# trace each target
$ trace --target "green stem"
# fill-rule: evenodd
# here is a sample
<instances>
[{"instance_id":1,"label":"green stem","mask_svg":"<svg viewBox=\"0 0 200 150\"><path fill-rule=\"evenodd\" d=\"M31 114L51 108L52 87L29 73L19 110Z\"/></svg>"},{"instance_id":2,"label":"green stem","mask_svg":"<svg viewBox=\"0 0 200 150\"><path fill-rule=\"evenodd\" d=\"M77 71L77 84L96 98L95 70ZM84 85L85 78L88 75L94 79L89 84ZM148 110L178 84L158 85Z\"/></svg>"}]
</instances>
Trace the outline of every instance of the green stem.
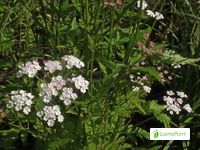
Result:
<instances>
[{"instance_id":1,"label":"green stem","mask_svg":"<svg viewBox=\"0 0 200 150\"><path fill-rule=\"evenodd\" d=\"M109 51L108 57L110 53L111 54L114 52L112 51L113 45L113 37L114 25L113 27L114 23L114 20L115 10L113 9L114 10L110 10L112 11L111 14L111 18L110 31L110 41L109 50L108 53Z\"/></svg>"},{"instance_id":2,"label":"green stem","mask_svg":"<svg viewBox=\"0 0 200 150\"><path fill-rule=\"evenodd\" d=\"M128 64L129 60L129 56L130 57L132 53L132 49L135 44L137 35L139 30L141 19L142 8L140 6L139 12L138 10L138 15L136 23L132 31L132 34L130 38L132 39L130 39L130 43L128 47L128 48L125 53L124 62L126 64ZM140 5L142 5L141 3ZM141 2L142 4L142 1Z\"/></svg>"},{"instance_id":3,"label":"green stem","mask_svg":"<svg viewBox=\"0 0 200 150\"><path fill-rule=\"evenodd\" d=\"M101 5L101 1L99 1L99 3L97 5L96 12L94 17L93 30L92 29L93 35L96 31L97 28L98 30L97 26L97 22L96 24L99 14Z\"/></svg>"},{"instance_id":4,"label":"green stem","mask_svg":"<svg viewBox=\"0 0 200 150\"><path fill-rule=\"evenodd\" d=\"M89 0L85 0L85 4L82 6L85 6L84 13L85 24L88 25L89 21L89 10L88 12L89 7L88 4L89 6L88 1Z\"/></svg>"}]
</instances>

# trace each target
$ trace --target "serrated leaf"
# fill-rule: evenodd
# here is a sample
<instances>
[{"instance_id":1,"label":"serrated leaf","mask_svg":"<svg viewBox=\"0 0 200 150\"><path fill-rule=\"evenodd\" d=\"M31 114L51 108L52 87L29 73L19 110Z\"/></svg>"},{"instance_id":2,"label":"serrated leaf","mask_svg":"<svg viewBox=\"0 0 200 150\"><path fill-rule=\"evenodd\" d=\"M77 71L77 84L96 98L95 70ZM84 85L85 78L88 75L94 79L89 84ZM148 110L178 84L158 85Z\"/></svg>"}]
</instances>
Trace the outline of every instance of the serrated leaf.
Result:
<instances>
[{"instance_id":1,"label":"serrated leaf","mask_svg":"<svg viewBox=\"0 0 200 150\"><path fill-rule=\"evenodd\" d=\"M139 127L136 127L134 131L138 137L139 136L141 138L149 139L150 135L151 134L147 131Z\"/></svg>"},{"instance_id":2,"label":"serrated leaf","mask_svg":"<svg viewBox=\"0 0 200 150\"><path fill-rule=\"evenodd\" d=\"M163 54L166 60L167 59L171 59L170 60L174 62L172 63L181 64L185 64L196 65L194 64L200 61L200 58L187 58L182 56L178 54L174 54L170 52L167 52L163 53Z\"/></svg>"},{"instance_id":3,"label":"serrated leaf","mask_svg":"<svg viewBox=\"0 0 200 150\"><path fill-rule=\"evenodd\" d=\"M160 121L160 122L164 124L165 127L170 127L171 118L167 115L163 113L160 114L156 115L155 114L156 119Z\"/></svg>"},{"instance_id":4,"label":"serrated leaf","mask_svg":"<svg viewBox=\"0 0 200 150\"><path fill-rule=\"evenodd\" d=\"M150 111L151 112L155 114L160 114L164 109L165 108L161 105L160 105L155 101L150 101L149 107Z\"/></svg>"},{"instance_id":5,"label":"serrated leaf","mask_svg":"<svg viewBox=\"0 0 200 150\"><path fill-rule=\"evenodd\" d=\"M130 92L128 95L128 98L133 105L135 105L135 106L143 115L147 115L146 114L145 108L144 110L141 100L142 99L140 99L136 96L132 93L134 92Z\"/></svg>"}]
</instances>

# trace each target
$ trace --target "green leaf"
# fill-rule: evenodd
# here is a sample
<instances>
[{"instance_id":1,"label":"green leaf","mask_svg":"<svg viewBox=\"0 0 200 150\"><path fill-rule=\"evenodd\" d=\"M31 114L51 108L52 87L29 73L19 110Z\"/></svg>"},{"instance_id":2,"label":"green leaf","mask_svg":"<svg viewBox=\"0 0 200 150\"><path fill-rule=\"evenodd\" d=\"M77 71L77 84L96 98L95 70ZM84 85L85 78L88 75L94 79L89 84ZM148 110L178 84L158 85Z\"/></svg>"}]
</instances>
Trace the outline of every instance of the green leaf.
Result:
<instances>
[{"instance_id":1,"label":"green leaf","mask_svg":"<svg viewBox=\"0 0 200 150\"><path fill-rule=\"evenodd\" d=\"M164 124L165 127L170 127L171 118L167 115L163 113L160 114L156 115L155 114L156 119L160 121L160 122Z\"/></svg>"},{"instance_id":2,"label":"green leaf","mask_svg":"<svg viewBox=\"0 0 200 150\"><path fill-rule=\"evenodd\" d=\"M106 66L105 66L100 62L98 62L99 66L105 75L107 75L107 73Z\"/></svg>"},{"instance_id":3,"label":"green leaf","mask_svg":"<svg viewBox=\"0 0 200 150\"><path fill-rule=\"evenodd\" d=\"M143 139L144 138L149 140L150 134L149 132L139 127L136 127L134 131L133 132L139 137Z\"/></svg>"},{"instance_id":4,"label":"green leaf","mask_svg":"<svg viewBox=\"0 0 200 150\"><path fill-rule=\"evenodd\" d=\"M129 91L128 98L133 105L144 115L146 115L146 113L145 109L144 109L142 104L143 104L141 99L139 98L135 95L134 94L132 91L130 93Z\"/></svg>"},{"instance_id":5,"label":"green leaf","mask_svg":"<svg viewBox=\"0 0 200 150\"><path fill-rule=\"evenodd\" d=\"M76 17L74 17L74 19L72 21L71 26L71 30L77 30L78 27Z\"/></svg>"},{"instance_id":6,"label":"green leaf","mask_svg":"<svg viewBox=\"0 0 200 150\"><path fill-rule=\"evenodd\" d=\"M4 52L10 50L10 49L13 45L14 42L11 40L6 40L8 41L4 41L0 42L0 52Z\"/></svg>"},{"instance_id":7,"label":"green leaf","mask_svg":"<svg viewBox=\"0 0 200 150\"><path fill-rule=\"evenodd\" d=\"M145 73L146 73L151 76L153 77L161 83L163 84L163 82L160 77L159 73L155 68L151 67L139 67L133 70L135 71Z\"/></svg>"},{"instance_id":8,"label":"green leaf","mask_svg":"<svg viewBox=\"0 0 200 150\"><path fill-rule=\"evenodd\" d=\"M170 123L171 121L170 117L164 113L163 112L164 108L163 105L160 105L154 100L149 102L149 107L148 105L149 109L149 113L153 113L153 114L157 120L164 124L165 127L170 127Z\"/></svg>"},{"instance_id":9,"label":"green leaf","mask_svg":"<svg viewBox=\"0 0 200 150\"><path fill-rule=\"evenodd\" d=\"M96 144L94 143L89 143L89 145L88 146L83 149L85 150L96 150Z\"/></svg>"},{"instance_id":10,"label":"green leaf","mask_svg":"<svg viewBox=\"0 0 200 150\"><path fill-rule=\"evenodd\" d=\"M156 115L161 113L164 109L163 105L159 105L156 101L152 100L154 101L150 101L149 105L150 113L154 113Z\"/></svg>"},{"instance_id":11,"label":"green leaf","mask_svg":"<svg viewBox=\"0 0 200 150\"><path fill-rule=\"evenodd\" d=\"M200 58L187 58L182 56L178 54L173 54L172 52L168 51L163 53L165 59L170 59L170 60L174 62L172 63L181 64L185 64L196 65L194 64L200 61Z\"/></svg>"}]
</instances>

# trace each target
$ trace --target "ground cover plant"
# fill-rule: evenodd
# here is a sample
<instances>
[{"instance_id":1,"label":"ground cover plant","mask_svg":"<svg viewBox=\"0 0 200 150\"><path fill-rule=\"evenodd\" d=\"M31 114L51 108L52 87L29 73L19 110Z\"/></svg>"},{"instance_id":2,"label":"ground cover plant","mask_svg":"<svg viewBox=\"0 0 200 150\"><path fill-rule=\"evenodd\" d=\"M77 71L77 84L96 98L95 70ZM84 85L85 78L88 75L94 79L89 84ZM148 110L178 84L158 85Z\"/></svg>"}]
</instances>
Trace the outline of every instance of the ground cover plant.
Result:
<instances>
[{"instance_id":1,"label":"ground cover plant","mask_svg":"<svg viewBox=\"0 0 200 150\"><path fill-rule=\"evenodd\" d=\"M140 149L198 149L200 137L200 92L199 67L200 56L198 51L200 47L200 2L192 0L188 1L174 0L163 1L145 0L55 0L14 0L10 1L2 0L0 4L0 135L0 149L5 150L11 149L66 150L107 150ZM149 141L149 129L154 127L167 128L182 128L186 127L191 129L191 139L187 141Z\"/></svg>"}]
</instances>

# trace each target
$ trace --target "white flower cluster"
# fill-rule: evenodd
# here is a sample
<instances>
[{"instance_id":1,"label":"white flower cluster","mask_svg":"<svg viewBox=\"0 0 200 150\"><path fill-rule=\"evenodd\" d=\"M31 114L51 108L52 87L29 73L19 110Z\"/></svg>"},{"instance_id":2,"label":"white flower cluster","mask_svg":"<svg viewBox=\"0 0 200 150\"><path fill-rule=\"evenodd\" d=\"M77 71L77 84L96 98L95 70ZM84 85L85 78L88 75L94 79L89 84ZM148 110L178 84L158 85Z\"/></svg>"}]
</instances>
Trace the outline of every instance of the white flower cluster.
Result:
<instances>
[{"instance_id":1,"label":"white flower cluster","mask_svg":"<svg viewBox=\"0 0 200 150\"><path fill-rule=\"evenodd\" d=\"M52 77L52 79L50 83L48 84L41 84L42 89L42 93L40 93L40 95L45 103L49 103L52 100L53 96L57 96L62 89L62 92L60 96L59 97L62 102L63 100L64 105L68 106L69 105L73 102L71 101L74 100L78 98L78 96L77 94L73 92L73 88L69 87L70 88L65 87L66 83L62 76L58 76L56 77ZM60 108L56 105L54 106L45 106L42 111L40 111L36 114L45 121L47 121L47 125L52 128L57 118L58 122L62 122L64 119L60 112ZM78 89L83 93L85 93L88 88L89 82L86 80L80 75L67 80L71 83L74 83L74 86Z\"/></svg>"},{"instance_id":2,"label":"white flower cluster","mask_svg":"<svg viewBox=\"0 0 200 150\"><path fill-rule=\"evenodd\" d=\"M169 113L173 115L174 112L178 115L182 109L181 108L183 103L183 99L186 98L187 98L187 96L184 92L180 91L176 91L176 93L171 90L169 91L167 91L167 96L164 96L163 99L166 103L165 107ZM188 113L192 112L192 110L189 104L185 104L183 107L183 109L185 109Z\"/></svg>"},{"instance_id":3,"label":"white flower cluster","mask_svg":"<svg viewBox=\"0 0 200 150\"><path fill-rule=\"evenodd\" d=\"M181 65L179 64L172 63L171 66L175 69L181 68Z\"/></svg>"},{"instance_id":4,"label":"white flower cluster","mask_svg":"<svg viewBox=\"0 0 200 150\"><path fill-rule=\"evenodd\" d=\"M41 67L37 61L30 61L24 64L19 65L20 70L17 72L17 77L20 77L24 74L28 75L31 79L32 78L37 74L40 69L41 71Z\"/></svg>"},{"instance_id":5,"label":"white flower cluster","mask_svg":"<svg viewBox=\"0 0 200 150\"><path fill-rule=\"evenodd\" d=\"M8 108L12 108L14 107L16 111L20 111L22 110L24 114L28 115L31 111L32 100L35 97L30 93L25 92L27 91L21 90L19 91L12 91L11 94L11 99L7 105Z\"/></svg>"},{"instance_id":6,"label":"white flower cluster","mask_svg":"<svg viewBox=\"0 0 200 150\"><path fill-rule=\"evenodd\" d=\"M72 80L74 83L76 88L82 92L82 93L86 93L86 91L88 88L89 82L86 80L80 75L76 77L71 78L73 79Z\"/></svg>"},{"instance_id":7,"label":"white flower cluster","mask_svg":"<svg viewBox=\"0 0 200 150\"><path fill-rule=\"evenodd\" d=\"M55 76L57 77L52 77L52 79L50 83L48 84L45 83L41 84L42 92L41 91L40 96L44 99L42 100L46 103L49 103L52 99L53 96L57 96L58 95L58 91L62 89L66 84L66 81L61 77L63 76Z\"/></svg>"},{"instance_id":8,"label":"white flower cluster","mask_svg":"<svg viewBox=\"0 0 200 150\"><path fill-rule=\"evenodd\" d=\"M73 73L72 77L68 77L66 80L60 75L54 76L52 77L50 82L41 84L41 91L39 95L42 99L42 104L46 104L42 109L42 110L37 112L37 116L41 118L42 120L46 121L48 126L51 127L55 124L56 120L59 122L63 122L64 118L64 117L61 113L60 106L56 105L57 101L53 101L52 102L53 98L58 98L67 106L71 104L74 100L78 98L77 92L76 94L73 89L78 89L82 93L86 93L87 88L88 90L89 83L87 80L80 75L76 76ZM80 69L86 65L80 60L76 57L71 55L66 55L61 58L65 61L50 61L52 60L43 61L43 66L41 67L37 61L30 61L26 63L19 66L20 69L17 74L19 78L20 77L24 74L28 75L28 77L32 78L37 74L39 70L45 70L51 73L54 73L55 71L59 71L63 70L63 65L66 65L67 70L68 69L76 68ZM26 93L25 91L21 90L19 91L12 91L11 94L11 99L7 105L8 108L15 108L16 112L22 110L24 114L29 114L31 111L32 99L35 97L30 93ZM43 77L46 77L45 73Z\"/></svg>"},{"instance_id":9,"label":"white flower cluster","mask_svg":"<svg viewBox=\"0 0 200 150\"><path fill-rule=\"evenodd\" d=\"M66 81L64 80L62 76L58 76L56 77L52 77L52 79L50 83L48 84L45 83L41 84L42 92L41 91L40 95L45 103L49 103L52 100L53 96L57 96L60 90L62 90L62 94L60 96L60 100L62 100L63 101L65 105L67 105L71 104L71 100L76 100L74 99L78 98L78 97L76 93L73 93L73 89L72 88L68 88L64 87L66 85ZM76 77L74 77L71 79L69 79L69 81L74 83L75 87L83 93L86 93L86 91L88 88L89 82L84 78L80 75Z\"/></svg>"},{"instance_id":10,"label":"white flower cluster","mask_svg":"<svg viewBox=\"0 0 200 150\"><path fill-rule=\"evenodd\" d=\"M85 65L81 60L76 57L72 55L66 55L61 58L65 61L66 61L67 64L66 65L67 68L70 69L74 67L75 65L75 67L80 69L81 68L85 66Z\"/></svg>"},{"instance_id":11,"label":"white flower cluster","mask_svg":"<svg viewBox=\"0 0 200 150\"><path fill-rule=\"evenodd\" d=\"M53 105L55 106L44 106L43 110L38 112L37 111L37 116L41 118L45 121L46 121L48 126L51 127L54 125L56 120L61 123L62 121L63 123L64 119L63 115L61 115L60 107L57 105Z\"/></svg>"},{"instance_id":12,"label":"white flower cluster","mask_svg":"<svg viewBox=\"0 0 200 150\"><path fill-rule=\"evenodd\" d=\"M164 17L161 13L157 12L154 13L152 10L146 10L147 15L156 19L156 20L160 20L165 18Z\"/></svg>"},{"instance_id":13,"label":"white flower cluster","mask_svg":"<svg viewBox=\"0 0 200 150\"><path fill-rule=\"evenodd\" d=\"M146 10L146 14L151 17L156 18L154 19L159 20L164 19L164 16L160 13L156 11L157 12L153 12L152 10ZM145 0L141 1L143 0L138 0L137 3L137 7L140 8L140 6L142 10L145 10L148 6L147 2Z\"/></svg>"},{"instance_id":14,"label":"white flower cluster","mask_svg":"<svg viewBox=\"0 0 200 150\"><path fill-rule=\"evenodd\" d=\"M76 93L73 93L73 89L71 88L65 88L67 87L63 88L62 93L60 97L60 100L64 102L63 103L67 106L71 104L71 100L74 100L79 97L77 95Z\"/></svg>"},{"instance_id":15,"label":"white flower cluster","mask_svg":"<svg viewBox=\"0 0 200 150\"><path fill-rule=\"evenodd\" d=\"M151 87L150 87L147 85L145 85L145 82L149 81L148 80L147 76L142 76L141 78L140 73L137 73L137 76L130 75L129 77L131 81L132 82L138 84L138 86L132 86L134 92L138 92L141 88L142 89L147 93L150 93L151 91Z\"/></svg>"},{"instance_id":16,"label":"white flower cluster","mask_svg":"<svg viewBox=\"0 0 200 150\"><path fill-rule=\"evenodd\" d=\"M146 1L145 0L141 1L143 0L138 0L137 3L137 7L140 8L140 6L143 11L148 5ZM142 4L142 5L141 6L141 4Z\"/></svg>"},{"instance_id":17,"label":"white flower cluster","mask_svg":"<svg viewBox=\"0 0 200 150\"><path fill-rule=\"evenodd\" d=\"M59 61L55 61L47 60L49 61L44 61L44 66L45 64L44 70L46 70L50 72L51 73L53 73L58 70L62 70L63 68L60 62Z\"/></svg>"}]
</instances>

